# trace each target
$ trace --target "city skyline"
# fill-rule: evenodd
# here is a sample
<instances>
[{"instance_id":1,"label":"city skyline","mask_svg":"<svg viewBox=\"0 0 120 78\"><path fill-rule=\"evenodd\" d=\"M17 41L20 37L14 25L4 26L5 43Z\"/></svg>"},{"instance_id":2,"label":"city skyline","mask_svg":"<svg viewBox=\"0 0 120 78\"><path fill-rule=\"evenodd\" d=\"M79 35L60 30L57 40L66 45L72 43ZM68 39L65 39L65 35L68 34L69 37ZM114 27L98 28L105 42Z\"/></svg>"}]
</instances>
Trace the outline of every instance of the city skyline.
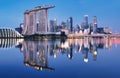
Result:
<instances>
[{"instance_id":1,"label":"city skyline","mask_svg":"<svg viewBox=\"0 0 120 78\"><path fill-rule=\"evenodd\" d=\"M13 28L18 27L21 22L23 22L24 18L24 16L23 14L26 9L30 9L34 7L34 6L45 5L54 5L57 7L55 8L50 10L49 13L49 20L56 18L59 21L57 22L65 21L67 18L72 17L73 17L74 22L74 26L76 24L81 24L81 23L83 20L83 16L87 14L89 18L88 19L90 23L93 20L91 19L93 16L97 16L98 20L98 24L100 28L101 27L110 26L112 28L113 32L118 32L120 30L119 27L119 15L120 11L118 11L119 7L120 7L119 2L119 0L112 0L108 2L108 1L101 0L101 1L82 0L70 1L66 0L58 1L52 0L54 1L46 0L40 0L32 1L34 0L29 1L25 1L21 0L22 1L11 0L7 1L5 0L1 0L0 3L1 7L0 8L0 22L0 27L11 27ZM62 6L63 5L65 6Z\"/></svg>"}]
</instances>

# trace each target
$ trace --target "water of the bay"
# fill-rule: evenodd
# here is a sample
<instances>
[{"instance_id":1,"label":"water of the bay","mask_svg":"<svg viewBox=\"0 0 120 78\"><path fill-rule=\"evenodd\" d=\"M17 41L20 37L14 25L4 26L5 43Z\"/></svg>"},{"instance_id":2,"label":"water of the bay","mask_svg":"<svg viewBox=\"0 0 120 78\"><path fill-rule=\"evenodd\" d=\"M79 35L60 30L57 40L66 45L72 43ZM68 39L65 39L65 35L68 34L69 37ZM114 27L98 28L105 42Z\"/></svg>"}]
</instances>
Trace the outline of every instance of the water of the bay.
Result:
<instances>
[{"instance_id":1,"label":"water of the bay","mask_svg":"<svg viewBox=\"0 0 120 78\"><path fill-rule=\"evenodd\" d=\"M83 39L70 39L64 40L60 39L56 40L52 40L32 41L28 41L20 39L0 39L0 78L120 78L120 39L116 38L105 38L101 39L95 38L85 38Z\"/></svg>"}]
</instances>

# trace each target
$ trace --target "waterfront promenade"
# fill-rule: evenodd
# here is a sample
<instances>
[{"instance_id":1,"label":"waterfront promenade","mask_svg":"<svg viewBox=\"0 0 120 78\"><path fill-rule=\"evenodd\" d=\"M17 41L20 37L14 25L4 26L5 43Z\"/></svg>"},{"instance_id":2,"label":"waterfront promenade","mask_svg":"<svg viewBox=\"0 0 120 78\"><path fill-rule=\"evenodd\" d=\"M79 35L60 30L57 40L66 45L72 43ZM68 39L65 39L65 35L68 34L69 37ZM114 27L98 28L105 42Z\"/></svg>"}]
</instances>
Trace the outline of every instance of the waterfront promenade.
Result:
<instances>
[{"instance_id":1,"label":"waterfront promenade","mask_svg":"<svg viewBox=\"0 0 120 78\"><path fill-rule=\"evenodd\" d=\"M58 39L63 38L70 39L74 39L87 38L85 37L92 38L120 38L120 34L95 34L89 35L85 34L87 35L75 34L70 34L66 35L37 35L23 36L22 37L18 36L10 37L6 36L2 37L2 35L0 38L23 38L29 40L40 40L43 39L41 40L48 39Z\"/></svg>"},{"instance_id":2,"label":"waterfront promenade","mask_svg":"<svg viewBox=\"0 0 120 78\"><path fill-rule=\"evenodd\" d=\"M28 35L24 35L20 34L16 31L11 29L0 29L0 38L21 38L28 39L32 40L30 39L35 40L39 40L43 39L41 40L46 39L57 39L64 38L68 39L66 38L70 39L85 38L85 37L96 38L120 38L120 34L81 34L79 33L65 34L66 33L62 34L64 33L58 34L49 34L51 33L47 34L42 33L44 34L38 34Z\"/></svg>"},{"instance_id":3,"label":"waterfront promenade","mask_svg":"<svg viewBox=\"0 0 120 78\"><path fill-rule=\"evenodd\" d=\"M94 34L90 35L86 34L82 35L84 34L69 34L68 33L67 38L71 38L69 39L74 38L72 39L77 38L82 38L86 37L99 38L120 38L120 34Z\"/></svg>"}]
</instances>

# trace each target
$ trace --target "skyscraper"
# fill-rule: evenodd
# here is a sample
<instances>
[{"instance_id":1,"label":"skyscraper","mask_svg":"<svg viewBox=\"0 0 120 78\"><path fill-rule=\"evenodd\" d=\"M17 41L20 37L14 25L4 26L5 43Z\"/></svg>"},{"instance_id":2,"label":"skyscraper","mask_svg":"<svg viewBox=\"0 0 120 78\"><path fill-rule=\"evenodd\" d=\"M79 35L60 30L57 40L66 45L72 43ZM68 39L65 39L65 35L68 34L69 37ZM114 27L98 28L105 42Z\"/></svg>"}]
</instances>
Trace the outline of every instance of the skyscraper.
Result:
<instances>
[{"instance_id":1,"label":"skyscraper","mask_svg":"<svg viewBox=\"0 0 120 78\"><path fill-rule=\"evenodd\" d=\"M93 18L93 33L97 33L97 17L95 15Z\"/></svg>"},{"instance_id":2,"label":"skyscraper","mask_svg":"<svg viewBox=\"0 0 120 78\"><path fill-rule=\"evenodd\" d=\"M48 22L47 18L48 20L47 15L47 10L43 9L44 10L40 10L38 14L39 14L38 19L39 23L38 24L38 33L44 33L48 31L48 25L47 22Z\"/></svg>"},{"instance_id":3,"label":"skyscraper","mask_svg":"<svg viewBox=\"0 0 120 78\"><path fill-rule=\"evenodd\" d=\"M57 24L57 19L53 19L55 20L50 20L49 25L49 31L52 32L56 32Z\"/></svg>"},{"instance_id":4,"label":"skyscraper","mask_svg":"<svg viewBox=\"0 0 120 78\"><path fill-rule=\"evenodd\" d=\"M93 33L97 33L97 23L94 23L93 26Z\"/></svg>"},{"instance_id":5,"label":"skyscraper","mask_svg":"<svg viewBox=\"0 0 120 78\"><path fill-rule=\"evenodd\" d=\"M70 33L74 32L73 31L73 21L72 17L69 17L67 21L67 26Z\"/></svg>"},{"instance_id":6,"label":"skyscraper","mask_svg":"<svg viewBox=\"0 0 120 78\"><path fill-rule=\"evenodd\" d=\"M93 18L93 23L96 23L97 25L97 17L95 15Z\"/></svg>"},{"instance_id":7,"label":"skyscraper","mask_svg":"<svg viewBox=\"0 0 120 78\"><path fill-rule=\"evenodd\" d=\"M95 16L94 15L92 23L90 23L90 34L93 33L97 33L97 17Z\"/></svg>"},{"instance_id":8,"label":"skyscraper","mask_svg":"<svg viewBox=\"0 0 120 78\"><path fill-rule=\"evenodd\" d=\"M36 7L30 10L26 10L24 14L24 29L22 33L24 34L22 35L30 35L38 33L39 34L43 34L47 33L49 29L48 22L48 9L56 7L54 6L39 6L37 7Z\"/></svg>"},{"instance_id":9,"label":"skyscraper","mask_svg":"<svg viewBox=\"0 0 120 78\"><path fill-rule=\"evenodd\" d=\"M62 28L64 29L68 29L66 21L62 21L61 24Z\"/></svg>"},{"instance_id":10,"label":"skyscraper","mask_svg":"<svg viewBox=\"0 0 120 78\"><path fill-rule=\"evenodd\" d=\"M93 32L93 23L90 23L90 34L94 33Z\"/></svg>"},{"instance_id":11,"label":"skyscraper","mask_svg":"<svg viewBox=\"0 0 120 78\"><path fill-rule=\"evenodd\" d=\"M88 29L89 28L88 21L88 15L84 15L84 29Z\"/></svg>"}]
</instances>

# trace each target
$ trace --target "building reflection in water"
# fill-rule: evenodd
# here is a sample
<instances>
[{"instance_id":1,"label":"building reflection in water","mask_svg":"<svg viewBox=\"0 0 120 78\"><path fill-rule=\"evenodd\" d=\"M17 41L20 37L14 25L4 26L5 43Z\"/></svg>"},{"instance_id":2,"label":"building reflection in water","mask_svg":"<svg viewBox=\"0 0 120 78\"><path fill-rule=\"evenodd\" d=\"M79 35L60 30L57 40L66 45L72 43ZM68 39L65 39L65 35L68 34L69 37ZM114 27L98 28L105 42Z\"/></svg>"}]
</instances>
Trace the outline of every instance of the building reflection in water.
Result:
<instances>
[{"instance_id":1,"label":"building reflection in water","mask_svg":"<svg viewBox=\"0 0 120 78\"><path fill-rule=\"evenodd\" d=\"M86 64L89 60L88 57L93 57L94 62L95 61L97 60L97 56L99 51L99 49L110 49L113 44L120 44L120 39L110 38L112 39L107 38L109 39L100 38L102 39L94 38L89 38L87 37L83 39L75 39L59 40L54 41L50 40L52 41L47 40L39 41L25 41L13 39L0 39L0 47L3 48L12 47L10 46L16 45L17 48L20 48L20 51L23 52L24 56L24 64L27 66L31 66L38 70L54 70L54 68L49 67L48 57L52 57L57 58L58 53L64 55L68 56L67 57L67 58L72 59L74 54L76 54L81 53L83 56L83 60Z\"/></svg>"},{"instance_id":2,"label":"building reflection in water","mask_svg":"<svg viewBox=\"0 0 120 78\"><path fill-rule=\"evenodd\" d=\"M24 53L24 64L27 66L31 66L38 70L44 70L42 69L49 70L55 70L52 68L48 67L48 47L50 46L47 46L51 43L45 42L31 41L26 41L22 43L21 51Z\"/></svg>"},{"instance_id":3,"label":"building reflection in water","mask_svg":"<svg viewBox=\"0 0 120 78\"><path fill-rule=\"evenodd\" d=\"M12 38L9 39L5 38L7 39L0 38L0 48L11 48L16 46L23 42L23 39L10 39Z\"/></svg>"}]
</instances>

